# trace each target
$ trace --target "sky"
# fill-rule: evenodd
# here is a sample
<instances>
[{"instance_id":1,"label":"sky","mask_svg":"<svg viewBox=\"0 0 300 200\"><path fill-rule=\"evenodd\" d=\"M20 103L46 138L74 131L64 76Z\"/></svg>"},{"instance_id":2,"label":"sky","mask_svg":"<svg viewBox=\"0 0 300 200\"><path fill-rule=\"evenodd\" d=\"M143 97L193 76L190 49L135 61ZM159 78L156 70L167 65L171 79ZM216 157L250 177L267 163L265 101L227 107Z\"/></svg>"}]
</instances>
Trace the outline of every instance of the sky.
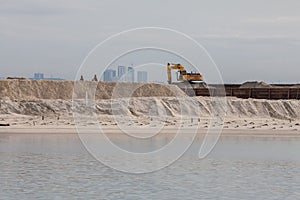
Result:
<instances>
[{"instance_id":1,"label":"sky","mask_svg":"<svg viewBox=\"0 0 300 200\"><path fill-rule=\"evenodd\" d=\"M15 76L32 77L34 72L41 72L50 77L59 77L74 80L81 64L92 49L98 44L113 35L129 29L141 27L159 27L176 30L189 36L203 46L209 54L220 72L222 78L225 83L239 83L251 80L264 81L272 83L300 83L300 0L294 0L254 0L250 1L236 0L217 1L185 0L153 0L149 1L137 0L28 0L0 0L0 77ZM150 80L159 81L166 78L165 69L159 69L158 65L152 68L144 63L146 68L150 71ZM131 58L117 61L114 65L141 65L144 58ZM114 53L113 49L123 46L130 46L132 39L118 43L113 43L107 46L107 52ZM175 39L171 42L188 52L190 48L184 40ZM174 62L174 57L162 54L161 62ZM146 37L155 40L159 39L157 35L153 36L150 32ZM200 65L199 70L205 76L208 72L206 68L201 71ZM100 56L106 57L103 52ZM151 63L151 58L146 60ZM142 36L135 39L142 39Z\"/></svg>"}]
</instances>

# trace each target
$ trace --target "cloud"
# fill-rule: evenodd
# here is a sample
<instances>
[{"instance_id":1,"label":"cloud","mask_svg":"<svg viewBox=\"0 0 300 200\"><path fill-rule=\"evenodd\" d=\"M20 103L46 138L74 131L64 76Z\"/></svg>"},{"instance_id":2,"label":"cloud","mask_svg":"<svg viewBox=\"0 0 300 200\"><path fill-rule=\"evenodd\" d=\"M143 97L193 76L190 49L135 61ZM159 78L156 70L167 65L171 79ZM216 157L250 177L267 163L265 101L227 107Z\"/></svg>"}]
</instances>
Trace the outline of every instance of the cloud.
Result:
<instances>
[{"instance_id":1,"label":"cloud","mask_svg":"<svg viewBox=\"0 0 300 200\"><path fill-rule=\"evenodd\" d=\"M45 16L50 15L50 16L68 14L68 12L80 12L84 11L87 12L95 9L94 7L82 2L83 1L75 0L50 0L52 1L46 0L30 0L24 1L12 0L8 1L0 0L0 11L1 15L12 16L12 15L21 16L37 16L37 15L41 16Z\"/></svg>"},{"instance_id":2,"label":"cloud","mask_svg":"<svg viewBox=\"0 0 300 200\"><path fill-rule=\"evenodd\" d=\"M300 17L280 16L282 17L265 18L250 18L242 20L243 23L247 23L264 24L285 24L296 23L300 23Z\"/></svg>"},{"instance_id":3,"label":"cloud","mask_svg":"<svg viewBox=\"0 0 300 200\"><path fill-rule=\"evenodd\" d=\"M254 44L261 43L261 44L266 43L274 43L299 44L300 40L300 38L299 37L292 34L281 34L283 35L277 34L257 34L237 33L234 33L230 34L198 34L200 35L194 34L192 37L199 41L207 40L208 41L213 41L220 44L225 43L232 42L236 43L237 42L241 44L244 43L250 43Z\"/></svg>"},{"instance_id":4,"label":"cloud","mask_svg":"<svg viewBox=\"0 0 300 200\"><path fill-rule=\"evenodd\" d=\"M93 27L92 21L94 22L93 17L90 16L91 13L96 13L94 5L77 0L36 0L20 1L14 0L6 1L0 0L0 33L1 37L0 40L7 40L19 42L21 40L26 40L61 41L70 41L75 42L81 40L87 40L84 34L88 35L88 29Z\"/></svg>"}]
</instances>

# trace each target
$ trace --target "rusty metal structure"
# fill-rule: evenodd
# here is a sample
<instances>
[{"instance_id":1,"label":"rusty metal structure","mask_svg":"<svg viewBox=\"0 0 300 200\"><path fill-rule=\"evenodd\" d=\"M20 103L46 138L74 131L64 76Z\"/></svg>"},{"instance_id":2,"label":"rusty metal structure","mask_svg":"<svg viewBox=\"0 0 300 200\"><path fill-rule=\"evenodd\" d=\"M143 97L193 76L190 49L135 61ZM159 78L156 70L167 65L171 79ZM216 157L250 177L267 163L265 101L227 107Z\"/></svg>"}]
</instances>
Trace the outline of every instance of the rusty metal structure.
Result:
<instances>
[{"instance_id":1,"label":"rusty metal structure","mask_svg":"<svg viewBox=\"0 0 300 200\"><path fill-rule=\"evenodd\" d=\"M204 96L229 96L247 99L248 98L277 100L282 99L300 99L300 89L299 85L286 84L272 84L271 87L253 88L242 88L240 84L233 84L217 85L211 84L213 85L209 85L209 88L180 88L189 95Z\"/></svg>"}]
</instances>

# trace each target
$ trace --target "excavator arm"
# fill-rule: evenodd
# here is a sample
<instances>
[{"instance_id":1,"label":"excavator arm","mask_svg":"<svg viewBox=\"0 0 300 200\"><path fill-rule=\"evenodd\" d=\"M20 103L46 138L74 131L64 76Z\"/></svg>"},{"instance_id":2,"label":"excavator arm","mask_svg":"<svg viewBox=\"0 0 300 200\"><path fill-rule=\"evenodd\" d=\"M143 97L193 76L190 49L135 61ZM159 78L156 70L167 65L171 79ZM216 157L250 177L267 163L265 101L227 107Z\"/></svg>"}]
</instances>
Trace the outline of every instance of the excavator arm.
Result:
<instances>
[{"instance_id":1,"label":"excavator arm","mask_svg":"<svg viewBox=\"0 0 300 200\"><path fill-rule=\"evenodd\" d=\"M171 70L174 69L179 71L180 72L186 71L184 66L183 66L180 64L169 65L171 64L169 62L167 65L168 83L171 84L172 80Z\"/></svg>"}]
</instances>

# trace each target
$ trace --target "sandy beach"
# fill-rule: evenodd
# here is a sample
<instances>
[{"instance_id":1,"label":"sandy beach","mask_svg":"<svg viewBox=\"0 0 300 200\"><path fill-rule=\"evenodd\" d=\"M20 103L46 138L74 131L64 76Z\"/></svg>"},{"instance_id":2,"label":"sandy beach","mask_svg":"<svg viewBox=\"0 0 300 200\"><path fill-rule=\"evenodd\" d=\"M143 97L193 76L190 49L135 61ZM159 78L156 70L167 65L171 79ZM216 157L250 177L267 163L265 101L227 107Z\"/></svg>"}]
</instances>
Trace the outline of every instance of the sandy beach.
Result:
<instances>
[{"instance_id":1,"label":"sandy beach","mask_svg":"<svg viewBox=\"0 0 300 200\"><path fill-rule=\"evenodd\" d=\"M10 124L10 126L0 128L0 134L19 133L17 134L28 133L41 134L45 133L58 134L77 134L77 127L82 127L89 128L89 125L96 132L100 132L100 129L107 134L107 133L119 135L124 134L122 130L123 126L118 125L112 117L103 117L101 122L97 124L89 122L76 126L73 117L44 117L44 120L39 116L9 115L1 115L3 122ZM239 136L281 136L300 137L300 125L298 121L293 121L273 119L255 119L251 118L243 119L231 118L233 119L226 119L223 125L222 132L222 136L228 136L232 135ZM214 127L214 124L210 125L210 119L201 119L198 125L198 121L193 123L189 120L185 119L179 125L177 120L170 119L166 122L162 122L156 126L151 126L152 129L156 127L160 129L160 134L173 134L180 129L182 131L187 133L194 133L197 129L197 134L202 135L206 135L210 127ZM147 128L151 129L147 125L143 119L125 127L126 131L131 130L136 131L138 128L142 134ZM98 126L95 130L95 125ZM217 127L221 129L221 126Z\"/></svg>"}]
</instances>

